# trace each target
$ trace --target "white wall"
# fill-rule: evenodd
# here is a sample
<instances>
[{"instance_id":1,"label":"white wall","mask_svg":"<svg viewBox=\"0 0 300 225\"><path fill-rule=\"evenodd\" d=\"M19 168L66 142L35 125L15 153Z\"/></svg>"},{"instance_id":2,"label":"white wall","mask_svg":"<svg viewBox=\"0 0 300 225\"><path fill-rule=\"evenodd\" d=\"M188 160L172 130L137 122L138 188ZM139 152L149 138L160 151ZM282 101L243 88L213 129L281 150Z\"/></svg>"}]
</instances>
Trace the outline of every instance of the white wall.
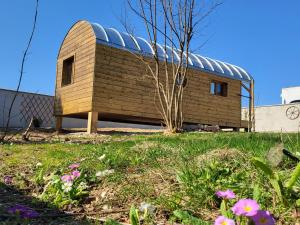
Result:
<instances>
[{"instance_id":1,"label":"white wall","mask_svg":"<svg viewBox=\"0 0 300 225\"><path fill-rule=\"evenodd\" d=\"M300 115L297 119L293 120L292 120L287 117L286 112L288 108L293 106L298 108L300 111L300 103L298 104L289 104L281 105L261 106L255 107L255 131L260 132L298 132L300 128ZM243 108L242 111L242 119L248 119L247 116L247 109Z\"/></svg>"},{"instance_id":2,"label":"white wall","mask_svg":"<svg viewBox=\"0 0 300 225\"><path fill-rule=\"evenodd\" d=\"M282 104L288 104L292 102L292 101L299 100L300 102L300 87L292 87L288 88L284 88L283 87L281 96L282 98Z\"/></svg>"}]
</instances>

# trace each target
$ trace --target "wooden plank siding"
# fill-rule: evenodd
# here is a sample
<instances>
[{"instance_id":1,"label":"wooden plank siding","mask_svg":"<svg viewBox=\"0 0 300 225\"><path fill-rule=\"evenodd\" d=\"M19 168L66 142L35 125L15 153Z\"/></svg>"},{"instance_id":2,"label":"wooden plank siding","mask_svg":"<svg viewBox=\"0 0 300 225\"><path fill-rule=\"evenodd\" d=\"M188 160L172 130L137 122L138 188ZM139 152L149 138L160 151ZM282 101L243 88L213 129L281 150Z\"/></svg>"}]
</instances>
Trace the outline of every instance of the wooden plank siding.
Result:
<instances>
[{"instance_id":1,"label":"wooden plank siding","mask_svg":"<svg viewBox=\"0 0 300 225\"><path fill-rule=\"evenodd\" d=\"M116 119L141 122L154 122L159 123L161 120L161 116L158 110L159 105L157 97L155 100L155 90L153 85L153 81L147 74L146 69L141 61L128 51L96 43L96 38L92 27L90 23L84 21L80 21L73 26L65 37L58 55L55 98L55 109L54 111L56 116L76 116L81 117L89 112L98 112L100 119ZM218 125L226 127L241 127L241 83L240 81L222 77L190 68L187 77L187 84L184 90L184 97L183 101L184 105L184 122ZM63 61L74 54L74 71L72 83L62 87L62 83ZM219 96L210 94L210 84L212 80L228 83L228 92L227 97ZM162 64L162 74L164 69Z\"/></svg>"},{"instance_id":2,"label":"wooden plank siding","mask_svg":"<svg viewBox=\"0 0 300 225\"><path fill-rule=\"evenodd\" d=\"M80 21L71 28L65 38L61 46L58 57L57 62L56 88L55 95L55 102L54 111L56 116L88 112L92 110L93 83L94 79L95 54L96 40L94 32L90 24L84 21ZM71 56L74 55L74 72L71 85L61 86L62 80L63 60Z\"/></svg>"},{"instance_id":3,"label":"wooden plank siding","mask_svg":"<svg viewBox=\"0 0 300 225\"><path fill-rule=\"evenodd\" d=\"M158 99L156 99L156 105L154 99L154 90L151 78L147 77L144 66L139 59L138 59L129 52L111 47L97 44L96 49L96 54L95 77L93 96L93 110L103 114L115 114L127 116L142 117L159 120L161 117L157 109L158 105ZM192 123L217 124L221 126L236 127L240 127L241 123L241 83L240 81L218 76L192 69L189 69L187 78L188 80L187 85L184 90L184 121ZM228 97L210 95L210 84L211 80L216 80L228 83Z\"/></svg>"}]
</instances>

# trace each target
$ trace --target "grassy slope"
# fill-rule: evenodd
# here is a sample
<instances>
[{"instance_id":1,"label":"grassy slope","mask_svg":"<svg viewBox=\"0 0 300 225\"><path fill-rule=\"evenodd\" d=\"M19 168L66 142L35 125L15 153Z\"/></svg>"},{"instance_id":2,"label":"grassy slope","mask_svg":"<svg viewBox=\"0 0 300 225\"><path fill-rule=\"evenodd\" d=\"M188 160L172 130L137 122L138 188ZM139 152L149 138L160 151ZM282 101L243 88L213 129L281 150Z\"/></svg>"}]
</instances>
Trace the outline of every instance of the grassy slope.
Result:
<instances>
[{"instance_id":1,"label":"grassy slope","mask_svg":"<svg viewBox=\"0 0 300 225\"><path fill-rule=\"evenodd\" d=\"M158 134L142 136L111 136L109 142L95 145L91 144L51 143L44 144L6 145L0 146L0 176L7 175L13 175L15 184L18 188L28 188L29 186L33 189L36 185L34 179L41 170L46 174L75 162L81 162L82 167L92 173L106 169L114 169L115 173L102 180L97 188L92 191L90 195L99 196L105 193L105 197L98 199L92 203L94 210L101 210L103 206L128 208L131 204L138 204L144 201L150 202L158 207L160 213L159 218L179 208L188 210L195 215L206 220L212 220L217 214L218 202L213 193L219 189L231 188L241 197L252 198L254 184L259 185L261 192L260 203L274 213L279 221L286 221L288 225L292 221L290 208L278 205L272 193L266 191L271 189L263 175L256 171L248 160L253 156L264 157L269 149L277 143L282 142L279 134L215 133L188 133L173 136L163 136ZM283 136L285 147L294 152L300 149L297 134ZM287 174L289 170L290 162L285 162ZM105 160L99 161L98 156L106 155ZM42 163L42 167L36 168L36 163Z\"/></svg>"}]
</instances>

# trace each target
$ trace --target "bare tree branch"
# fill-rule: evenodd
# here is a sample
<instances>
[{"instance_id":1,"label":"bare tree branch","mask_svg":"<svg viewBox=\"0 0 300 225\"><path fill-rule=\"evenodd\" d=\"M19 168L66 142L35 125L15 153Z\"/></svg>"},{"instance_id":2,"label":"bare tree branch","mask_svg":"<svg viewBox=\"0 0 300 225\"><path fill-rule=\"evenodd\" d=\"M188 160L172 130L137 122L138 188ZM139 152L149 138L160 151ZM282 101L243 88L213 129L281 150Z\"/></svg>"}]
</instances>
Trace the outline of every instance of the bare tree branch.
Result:
<instances>
[{"instance_id":1,"label":"bare tree branch","mask_svg":"<svg viewBox=\"0 0 300 225\"><path fill-rule=\"evenodd\" d=\"M19 92L22 80L23 79L24 69L26 58L28 54L29 49L30 49L33 37L36 29L36 25L37 21L38 13L39 0L36 0L35 13L34 17L32 30L26 47L25 51L24 51L21 63L20 76L19 74L18 84L14 95L8 111L8 115L6 124L5 128L4 133L0 138L0 142L3 142L7 134L9 127L11 116L12 110L16 99Z\"/></svg>"},{"instance_id":2,"label":"bare tree branch","mask_svg":"<svg viewBox=\"0 0 300 225\"><path fill-rule=\"evenodd\" d=\"M219 4L214 5L212 8L202 15L196 9L196 0L127 0L129 7L136 16L141 19L144 25L154 53L148 57L143 57L141 53L137 52L131 52L141 60L148 70L153 82L155 90L155 96L159 101L159 111L166 126L168 132L175 132L180 131L183 123L183 100L184 86L189 70L189 58L191 41L195 33L195 27L209 15ZM164 45L163 48L157 43L161 38ZM136 1L138 6L135 8L131 1ZM167 55L167 52L172 53ZM170 47L167 48L168 43ZM163 54L160 52L164 50Z\"/></svg>"}]
</instances>

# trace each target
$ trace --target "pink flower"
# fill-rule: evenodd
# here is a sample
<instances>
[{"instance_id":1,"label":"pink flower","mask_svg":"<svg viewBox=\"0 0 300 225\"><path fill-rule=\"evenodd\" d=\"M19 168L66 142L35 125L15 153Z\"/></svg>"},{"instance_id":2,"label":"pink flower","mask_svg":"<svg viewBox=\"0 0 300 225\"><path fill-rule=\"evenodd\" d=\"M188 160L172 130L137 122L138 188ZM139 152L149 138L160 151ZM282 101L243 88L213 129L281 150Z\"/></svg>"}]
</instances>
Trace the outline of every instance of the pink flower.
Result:
<instances>
[{"instance_id":1,"label":"pink flower","mask_svg":"<svg viewBox=\"0 0 300 225\"><path fill-rule=\"evenodd\" d=\"M72 164L68 167L73 170L79 168L80 164L78 163L73 163L75 164Z\"/></svg>"},{"instance_id":2,"label":"pink flower","mask_svg":"<svg viewBox=\"0 0 300 225\"><path fill-rule=\"evenodd\" d=\"M6 177L5 175L3 179L5 184L7 185L11 185L12 183L12 179L14 179L10 176L6 175Z\"/></svg>"},{"instance_id":3,"label":"pink flower","mask_svg":"<svg viewBox=\"0 0 300 225\"><path fill-rule=\"evenodd\" d=\"M214 225L235 225L235 222L234 221L223 216L219 216L215 221Z\"/></svg>"},{"instance_id":4,"label":"pink flower","mask_svg":"<svg viewBox=\"0 0 300 225\"><path fill-rule=\"evenodd\" d=\"M238 216L242 215L245 216L250 217L255 215L259 209L259 205L258 204L255 200L249 199L242 199L238 201L232 208L233 213Z\"/></svg>"},{"instance_id":5,"label":"pink flower","mask_svg":"<svg viewBox=\"0 0 300 225\"><path fill-rule=\"evenodd\" d=\"M260 210L259 209L255 215L251 217L253 221L255 224L256 225L275 225L275 221L274 219L268 211Z\"/></svg>"},{"instance_id":6,"label":"pink flower","mask_svg":"<svg viewBox=\"0 0 300 225\"><path fill-rule=\"evenodd\" d=\"M66 183L69 183L73 181L73 177L70 175L65 175L61 177L61 180Z\"/></svg>"},{"instance_id":7,"label":"pink flower","mask_svg":"<svg viewBox=\"0 0 300 225\"><path fill-rule=\"evenodd\" d=\"M225 191L217 191L216 194L219 198L227 199L231 199L235 198L235 193L231 190L227 190Z\"/></svg>"},{"instance_id":8,"label":"pink flower","mask_svg":"<svg viewBox=\"0 0 300 225\"><path fill-rule=\"evenodd\" d=\"M72 170L72 175L75 177L79 177L81 175L80 171L76 170L74 170L73 172Z\"/></svg>"}]
</instances>

